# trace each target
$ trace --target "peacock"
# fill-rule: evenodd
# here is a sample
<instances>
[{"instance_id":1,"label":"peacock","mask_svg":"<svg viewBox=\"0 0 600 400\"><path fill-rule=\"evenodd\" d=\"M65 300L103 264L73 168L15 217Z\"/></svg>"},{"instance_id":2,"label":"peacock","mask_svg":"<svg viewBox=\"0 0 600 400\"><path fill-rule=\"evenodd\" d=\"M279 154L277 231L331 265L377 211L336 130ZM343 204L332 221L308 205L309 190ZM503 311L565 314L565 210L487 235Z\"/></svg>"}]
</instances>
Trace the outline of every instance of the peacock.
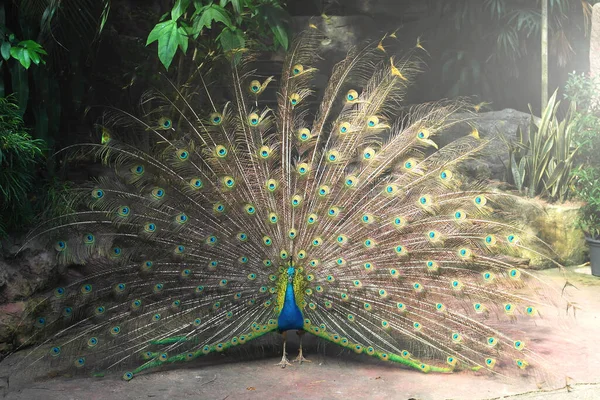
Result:
<instances>
[{"instance_id":1,"label":"peacock","mask_svg":"<svg viewBox=\"0 0 600 400\"><path fill-rule=\"evenodd\" d=\"M237 347L269 333L283 334L282 369L292 365L286 351L286 331L296 331L301 339L296 363L309 362L302 350L302 336L307 333L366 357L371 356L423 372L487 371L508 376L543 370L545 361L535 353L524 332L506 332L506 323L539 318L543 306L556 304L560 296L526 269L512 262L521 250L546 255L549 250L514 215L515 197L460 174L462 166L488 144L469 123L467 100L444 100L413 106L403 105L409 85L422 69L420 44L403 56L392 55L385 39L352 49L333 69L318 103L313 84L323 35L313 24L289 46L280 78L262 76L252 69L255 56L245 48L231 52L221 73L229 83L226 93L216 91L204 73L180 87L172 83L168 94L156 90L143 97L140 116L121 111L103 127L101 140L77 148L103 162L106 174L71 190L73 212L46 220L28 236L52 246L61 264L78 264L78 275L30 304L23 324L34 328L21 347L33 345L19 364L30 371L96 374L117 371L125 380L162 365L187 361ZM451 126L466 126L464 137L442 147L434 139ZM260 97L277 83L278 87L271 107Z\"/></svg>"}]
</instances>

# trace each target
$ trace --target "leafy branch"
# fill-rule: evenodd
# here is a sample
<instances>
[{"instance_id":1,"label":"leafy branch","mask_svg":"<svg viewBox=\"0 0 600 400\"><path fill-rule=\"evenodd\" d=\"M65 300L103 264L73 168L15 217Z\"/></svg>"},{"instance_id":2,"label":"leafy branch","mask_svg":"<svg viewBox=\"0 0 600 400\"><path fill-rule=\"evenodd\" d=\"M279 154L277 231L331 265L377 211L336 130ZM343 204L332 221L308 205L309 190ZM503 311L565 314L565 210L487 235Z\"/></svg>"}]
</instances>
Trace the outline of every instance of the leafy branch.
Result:
<instances>
[{"instance_id":1,"label":"leafy branch","mask_svg":"<svg viewBox=\"0 0 600 400\"><path fill-rule=\"evenodd\" d=\"M220 51L229 52L244 48L249 40L262 44L264 48L273 49L280 47L287 49L289 42L287 22L289 17L280 0L220 0L218 3L212 0L176 0L170 13L163 15L160 22L154 26L148 37L146 45L158 42L158 57L168 71L178 49L186 55L190 40L198 41L201 36L216 45Z\"/></svg>"}]
</instances>

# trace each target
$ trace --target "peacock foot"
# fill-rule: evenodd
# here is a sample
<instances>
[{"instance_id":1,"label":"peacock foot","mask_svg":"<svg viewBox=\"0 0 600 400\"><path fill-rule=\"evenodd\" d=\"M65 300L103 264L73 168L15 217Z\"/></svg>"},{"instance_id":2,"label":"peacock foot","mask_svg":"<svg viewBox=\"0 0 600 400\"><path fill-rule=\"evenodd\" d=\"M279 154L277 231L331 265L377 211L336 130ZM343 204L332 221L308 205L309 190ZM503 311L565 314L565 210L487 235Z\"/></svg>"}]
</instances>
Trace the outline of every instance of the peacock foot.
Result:
<instances>
[{"instance_id":1,"label":"peacock foot","mask_svg":"<svg viewBox=\"0 0 600 400\"><path fill-rule=\"evenodd\" d=\"M285 368L286 366L290 366L292 365L289 361L286 353L284 353L280 362L274 365L282 366L280 367Z\"/></svg>"},{"instance_id":2,"label":"peacock foot","mask_svg":"<svg viewBox=\"0 0 600 400\"><path fill-rule=\"evenodd\" d=\"M300 349L297 357L293 361L293 362L297 362L300 364L302 364L302 362L312 362L312 361L305 358L304 357L302 351L302 349Z\"/></svg>"}]
</instances>

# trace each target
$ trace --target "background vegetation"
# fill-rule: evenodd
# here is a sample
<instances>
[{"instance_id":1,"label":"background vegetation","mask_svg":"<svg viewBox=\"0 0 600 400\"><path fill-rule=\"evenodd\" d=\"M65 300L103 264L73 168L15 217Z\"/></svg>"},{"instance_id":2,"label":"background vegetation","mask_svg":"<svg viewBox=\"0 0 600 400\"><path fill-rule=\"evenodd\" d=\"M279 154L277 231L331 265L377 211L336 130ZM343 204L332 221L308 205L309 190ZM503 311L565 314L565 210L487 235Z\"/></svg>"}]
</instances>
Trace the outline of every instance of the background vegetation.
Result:
<instances>
[{"instance_id":1,"label":"background vegetation","mask_svg":"<svg viewBox=\"0 0 600 400\"><path fill-rule=\"evenodd\" d=\"M541 126L534 119L518 143L508 143L512 155L509 178L525 195L544 195L551 200L565 200L581 181L581 161L589 161L600 144L590 140L598 130L598 119L590 114L581 113L595 88L580 74L588 68L588 41L591 7L597 0L550 0L551 87L563 87L548 107L539 107L539 80L540 2L531 0L380 0L369 2L354 0L72 0L9 0L0 5L0 108L2 122L1 140L5 143L1 153L0 200L1 223L5 231L25 231L42 211L34 204L50 204L50 210L60 207L65 181L87 180L92 173L86 168L63 170L61 157L51 157L56 149L78 142L99 140L98 125L102 125L103 107L110 106L135 112L143 91L164 84L163 74L180 85L205 64L236 48L249 47L270 52L288 48L294 19L312 15L325 24L335 24L333 16L346 16L351 25L353 17L376 21L379 31L368 32L374 39L398 27L400 40L410 47L419 35L429 52L428 69L407 101L418 102L462 95L477 96L495 109L508 107L526 111L544 117ZM552 157L538 163L534 153L551 143ZM556 104L565 92L569 96L560 108ZM576 71L568 81L568 71Z\"/></svg>"}]
</instances>

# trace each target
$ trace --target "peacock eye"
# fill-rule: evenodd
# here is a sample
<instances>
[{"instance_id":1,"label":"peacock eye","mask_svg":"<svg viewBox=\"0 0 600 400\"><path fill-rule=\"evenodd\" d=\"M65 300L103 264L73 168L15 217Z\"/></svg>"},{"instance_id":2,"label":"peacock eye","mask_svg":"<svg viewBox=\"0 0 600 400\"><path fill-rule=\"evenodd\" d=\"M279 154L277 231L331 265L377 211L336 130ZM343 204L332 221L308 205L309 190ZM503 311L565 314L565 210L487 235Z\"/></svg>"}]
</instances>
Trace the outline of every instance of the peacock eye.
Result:
<instances>
[{"instance_id":1,"label":"peacock eye","mask_svg":"<svg viewBox=\"0 0 600 400\"><path fill-rule=\"evenodd\" d=\"M212 125L220 125L222 121L222 114L218 113L212 113L210 116L210 121Z\"/></svg>"}]
</instances>

